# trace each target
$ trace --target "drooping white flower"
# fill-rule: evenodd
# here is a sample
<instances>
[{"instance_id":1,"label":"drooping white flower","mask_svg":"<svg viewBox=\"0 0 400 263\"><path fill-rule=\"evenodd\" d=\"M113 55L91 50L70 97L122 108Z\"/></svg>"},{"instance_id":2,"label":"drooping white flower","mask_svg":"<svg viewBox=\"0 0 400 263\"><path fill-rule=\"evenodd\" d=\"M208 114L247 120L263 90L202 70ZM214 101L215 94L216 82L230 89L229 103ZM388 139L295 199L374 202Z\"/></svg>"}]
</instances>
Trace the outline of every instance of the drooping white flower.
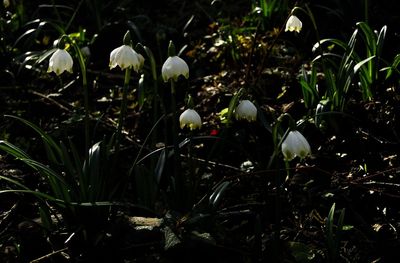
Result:
<instances>
[{"instance_id":1,"label":"drooping white flower","mask_svg":"<svg viewBox=\"0 0 400 263\"><path fill-rule=\"evenodd\" d=\"M311 154L311 149L309 144L305 137L299 132L299 131L295 130L294 131L290 131L285 139L282 144L282 152L284 156L285 159L289 161L294 159L297 156L301 158L302 159L306 157L307 155Z\"/></svg>"},{"instance_id":2,"label":"drooping white flower","mask_svg":"<svg viewBox=\"0 0 400 263\"><path fill-rule=\"evenodd\" d=\"M177 81L178 77L182 74L187 80L189 76L189 68L187 64L184 60L177 56L170 56L164 63L162 67L162 76L164 81L166 82L170 80L171 78L175 81Z\"/></svg>"},{"instance_id":3,"label":"drooping white flower","mask_svg":"<svg viewBox=\"0 0 400 263\"><path fill-rule=\"evenodd\" d=\"M199 128L200 130L202 123L200 115L194 110L192 109L187 109L181 114L179 118L180 126L182 129L186 126L192 130Z\"/></svg>"},{"instance_id":4,"label":"drooping white flower","mask_svg":"<svg viewBox=\"0 0 400 263\"><path fill-rule=\"evenodd\" d=\"M249 121L256 121L257 115L257 109L253 103L251 101L247 100L244 100L240 101L235 110L234 113L237 120L244 119L248 120Z\"/></svg>"},{"instance_id":5,"label":"drooping white flower","mask_svg":"<svg viewBox=\"0 0 400 263\"><path fill-rule=\"evenodd\" d=\"M136 71L140 71L138 70L143 66L144 60L143 56L137 53L131 46L127 45L123 45L113 50L110 54L110 61L109 65L111 70L117 66L118 66L123 70L127 68L132 68Z\"/></svg>"},{"instance_id":6,"label":"drooping white flower","mask_svg":"<svg viewBox=\"0 0 400 263\"><path fill-rule=\"evenodd\" d=\"M140 63L139 67L142 68L144 64L145 58L139 53L137 53L139 61L139 65Z\"/></svg>"},{"instance_id":7,"label":"drooping white flower","mask_svg":"<svg viewBox=\"0 0 400 263\"><path fill-rule=\"evenodd\" d=\"M58 75L62 74L65 71L71 72L72 74L73 60L71 56L66 50L62 49L57 49L52 55L49 60L49 66L47 72L54 72Z\"/></svg>"},{"instance_id":8,"label":"drooping white flower","mask_svg":"<svg viewBox=\"0 0 400 263\"><path fill-rule=\"evenodd\" d=\"M291 15L287 21L286 24L285 31L291 31L289 32L295 31L299 33L301 31L302 27L302 23L300 19L296 16L295 15Z\"/></svg>"}]
</instances>

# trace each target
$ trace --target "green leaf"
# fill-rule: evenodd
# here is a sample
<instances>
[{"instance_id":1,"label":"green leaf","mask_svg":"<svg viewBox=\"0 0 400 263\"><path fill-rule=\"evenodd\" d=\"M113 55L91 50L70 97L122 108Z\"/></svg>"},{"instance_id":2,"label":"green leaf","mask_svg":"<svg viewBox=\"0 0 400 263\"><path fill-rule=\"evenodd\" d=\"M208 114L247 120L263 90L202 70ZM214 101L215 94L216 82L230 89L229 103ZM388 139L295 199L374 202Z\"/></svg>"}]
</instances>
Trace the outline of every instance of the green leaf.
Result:
<instances>
[{"instance_id":1,"label":"green leaf","mask_svg":"<svg viewBox=\"0 0 400 263\"><path fill-rule=\"evenodd\" d=\"M69 185L65 182L64 178L47 166L30 158L26 153L14 145L8 142L4 141L0 141L0 149L20 160L32 168L37 171L43 176L45 176L53 192L58 198L65 199L66 201L70 201L70 189Z\"/></svg>"},{"instance_id":2,"label":"green leaf","mask_svg":"<svg viewBox=\"0 0 400 263\"><path fill-rule=\"evenodd\" d=\"M225 108L221 110L218 114L218 115L220 119L221 123L227 124L228 122L228 116L229 108Z\"/></svg>"},{"instance_id":3,"label":"green leaf","mask_svg":"<svg viewBox=\"0 0 400 263\"><path fill-rule=\"evenodd\" d=\"M2 140L0 140L0 149L4 151L9 154L13 155L15 158L20 159L28 159L31 157L28 155L22 150L16 146L6 141Z\"/></svg>"},{"instance_id":4,"label":"green leaf","mask_svg":"<svg viewBox=\"0 0 400 263\"><path fill-rule=\"evenodd\" d=\"M343 231L347 231L355 229L354 228L354 226L350 225L344 225L342 228Z\"/></svg>"},{"instance_id":5,"label":"green leaf","mask_svg":"<svg viewBox=\"0 0 400 263\"><path fill-rule=\"evenodd\" d=\"M327 217L326 225L328 246L332 252L332 249L334 249L334 236L333 229L334 221L333 221L335 210L335 203L333 203Z\"/></svg>"},{"instance_id":6,"label":"green leaf","mask_svg":"<svg viewBox=\"0 0 400 263\"><path fill-rule=\"evenodd\" d=\"M372 59L376 57L375 56L374 54L373 56L371 56L357 63L354 67L354 73L357 73L360 68L366 63Z\"/></svg>"},{"instance_id":7,"label":"green leaf","mask_svg":"<svg viewBox=\"0 0 400 263\"><path fill-rule=\"evenodd\" d=\"M364 34L362 35L364 39L365 42L366 40L368 55L370 56L376 54L376 42L375 40L376 36L374 32L372 30L367 23L363 22L360 22L356 24L358 28L360 28Z\"/></svg>"},{"instance_id":8,"label":"green leaf","mask_svg":"<svg viewBox=\"0 0 400 263\"><path fill-rule=\"evenodd\" d=\"M393 61L390 67L387 68L387 73L385 79L387 79L392 75L393 71L397 71L398 74L400 74L399 70L397 68L400 63L400 54L397 54L393 60Z\"/></svg>"},{"instance_id":9,"label":"green leaf","mask_svg":"<svg viewBox=\"0 0 400 263\"><path fill-rule=\"evenodd\" d=\"M64 200L59 199L45 193L37 191L32 190L16 180L3 176L0 175L0 180L4 180L13 184L17 186L19 188L15 189L0 190L0 194L11 193L25 193L32 194L41 199L47 200L55 203L64 207L65 203Z\"/></svg>"},{"instance_id":10,"label":"green leaf","mask_svg":"<svg viewBox=\"0 0 400 263\"><path fill-rule=\"evenodd\" d=\"M219 184L209 198L209 203L213 209L217 208L220 203L225 192L230 184L230 182L228 181L224 181Z\"/></svg>"},{"instance_id":11,"label":"green leaf","mask_svg":"<svg viewBox=\"0 0 400 263\"><path fill-rule=\"evenodd\" d=\"M88 160L85 160L83 171L84 171L84 175L81 181L87 189L86 194L87 192L87 197L89 201L93 201L97 200L102 197L102 191L104 170L105 166L101 165L105 163L103 163L101 157L101 141L94 144L89 150Z\"/></svg>"},{"instance_id":12,"label":"green leaf","mask_svg":"<svg viewBox=\"0 0 400 263\"><path fill-rule=\"evenodd\" d=\"M379 58L380 57L382 52L384 41L386 37L387 26L386 25L382 27L378 36L377 43L376 41L377 49L376 54Z\"/></svg>"},{"instance_id":13,"label":"green leaf","mask_svg":"<svg viewBox=\"0 0 400 263\"><path fill-rule=\"evenodd\" d=\"M45 132L40 128L36 125L32 123L31 122L19 117L11 115L5 115L5 117L7 117L15 119L21 122L31 128L40 135L44 143L49 160L57 164L61 164L63 160L60 160L61 152L61 150L57 143Z\"/></svg>"},{"instance_id":14,"label":"green leaf","mask_svg":"<svg viewBox=\"0 0 400 263\"><path fill-rule=\"evenodd\" d=\"M145 50L146 54L150 61L150 66L153 80L156 82L157 82L157 76L158 78L157 69L157 65L154 56L152 52L147 46L143 46L144 50ZM155 93L157 92L156 90Z\"/></svg>"},{"instance_id":15,"label":"green leaf","mask_svg":"<svg viewBox=\"0 0 400 263\"><path fill-rule=\"evenodd\" d=\"M154 172L155 177L157 184L159 184L161 179L162 173L163 173L166 161L166 150L164 149L162 149L156 165Z\"/></svg>"},{"instance_id":16,"label":"green leaf","mask_svg":"<svg viewBox=\"0 0 400 263\"><path fill-rule=\"evenodd\" d=\"M304 103L307 108L313 107L315 103L318 99L317 81L317 77L316 67L312 65L312 69L309 77L304 67L301 68L301 72L300 81L299 81L301 85L303 95Z\"/></svg>"},{"instance_id":17,"label":"green leaf","mask_svg":"<svg viewBox=\"0 0 400 263\"><path fill-rule=\"evenodd\" d=\"M242 87L232 98L230 101L228 109L227 120L228 124L232 121L232 117L235 109L239 101L239 100L244 92L244 90Z\"/></svg>"},{"instance_id":18,"label":"green leaf","mask_svg":"<svg viewBox=\"0 0 400 263\"><path fill-rule=\"evenodd\" d=\"M52 230L54 225L49 211L49 207L43 204L39 204L39 213L41 220L42 224L41 224L44 228L48 230Z\"/></svg>"}]
</instances>

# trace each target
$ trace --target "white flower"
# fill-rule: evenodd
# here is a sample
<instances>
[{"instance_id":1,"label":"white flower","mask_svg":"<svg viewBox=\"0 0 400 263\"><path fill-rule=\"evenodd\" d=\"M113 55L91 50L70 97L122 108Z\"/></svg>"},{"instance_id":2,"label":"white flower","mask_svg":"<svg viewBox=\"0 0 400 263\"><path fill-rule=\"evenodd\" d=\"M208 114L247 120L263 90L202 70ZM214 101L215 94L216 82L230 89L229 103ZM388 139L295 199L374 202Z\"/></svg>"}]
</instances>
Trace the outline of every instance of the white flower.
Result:
<instances>
[{"instance_id":1,"label":"white flower","mask_svg":"<svg viewBox=\"0 0 400 263\"><path fill-rule=\"evenodd\" d=\"M127 45L123 45L113 50L110 54L110 61L109 65L111 70L117 66L119 66L122 70L128 68L132 68L136 71L137 71L143 66L144 60L143 56L137 53L131 46Z\"/></svg>"},{"instance_id":2,"label":"white flower","mask_svg":"<svg viewBox=\"0 0 400 263\"><path fill-rule=\"evenodd\" d=\"M248 120L249 121L255 121L257 117L257 109L253 103L251 101L247 100L244 100L240 101L235 110L235 116L237 120L244 119Z\"/></svg>"},{"instance_id":3,"label":"white flower","mask_svg":"<svg viewBox=\"0 0 400 263\"><path fill-rule=\"evenodd\" d=\"M10 1L8 0L3 0L3 5L6 9L7 8L10 6Z\"/></svg>"},{"instance_id":4,"label":"white flower","mask_svg":"<svg viewBox=\"0 0 400 263\"><path fill-rule=\"evenodd\" d=\"M140 63L139 67L142 68L144 64L145 58L139 53L137 53L139 61L139 65Z\"/></svg>"},{"instance_id":5,"label":"white flower","mask_svg":"<svg viewBox=\"0 0 400 263\"><path fill-rule=\"evenodd\" d=\"M71 72L72 73L73 60L71 56L66 50L62 49L57 49L52 55L50 58L49 62L49 66L47 72L54 72L58 75L59 75L65 71Z\"/></svg>"},{"instance_id":6,"label":"white flower","mask_svg":"<svg viewBox=\"0 0 400 263\"><path fill-rule=\"evenodd\" d=\"M178 78L182 74L187 80L189 76L189 68L187 64L184 60L177 56L171 56L173 57L168 57L168 58L164 63L162 67L162 76L164 81L166 82L172 78L176 82Z\"/></svg>"},{"instance_id":7,"label":"white flower","mask_svg":"<svg viewBox=\"0 0 400 263\"><path fill-rule=\"evenodd\" d=\"M295 31L299 33L301 31L302 27L302 23L299 18L294 15L291 15L287 21L285 29L285 31Z\"/></svg>"},{"instance_id":8,"label":"white flower","mask_svg":"<svg viewBox=\"0 0 400 263\"><path fill-rule=\"evenodd\" d=\"M285 158L285 159L289 161L294 159L297 156L301 158L302 159L304 158L311 153L311 149L309 144L305 137L299 132L299 131L295 130L294 131L290 131L286 138L285 139L282 144L282 152Z\"/></svg>"},{"instance_id":9,"label":"white flower","mask_svg":"<svg viewBox=\"0 0 400 263\"><path fill-rule=\"evenodd\" d=\"M179 119L180 123L180 127L183 129L186 126L193 130L197 128L201 128L202 123L200 115L194 110L192 109L187 109L180 115Z\"/></svg>"}]
</instances>

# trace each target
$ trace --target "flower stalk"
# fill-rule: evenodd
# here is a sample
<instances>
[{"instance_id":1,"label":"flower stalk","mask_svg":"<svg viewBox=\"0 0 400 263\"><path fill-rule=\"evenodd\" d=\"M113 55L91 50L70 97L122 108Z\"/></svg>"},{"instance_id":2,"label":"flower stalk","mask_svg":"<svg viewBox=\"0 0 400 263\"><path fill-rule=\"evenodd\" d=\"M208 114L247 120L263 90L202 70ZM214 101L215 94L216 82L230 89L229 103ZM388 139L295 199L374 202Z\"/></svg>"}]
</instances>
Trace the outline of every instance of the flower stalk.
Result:
<instances>
[{"instance_id":1,"label":"flower stalk","mask_svg":"<svg viewBox=\"0 0 400 263\"><path fill-rule=\"evenodd\" d=\"M276 160L281 150L282 154L285 163L286 173L286 181L289 177L289 161L298 156L303 158L310 154L310 148L308 143L304 137L296 129L296 124L292 117L286 113L278 117L277 121L273 127L272 133L274 146L274 150L268 164L268 170L275 163L276 174L275 179L276 194L275 199L275 227L274 229L275 259L280 262L282 250L281 249L280 233L281 229L281 219L282 203L280 198L282 190L282 180L280 172L279 161ZM279 136L279 129L283 121L288 121L288 127L282 136ZM289 142L287 140L289 136Z\"/></svg>"},{"instance_id":2,"label":"flower stalk","mask_svg":"<svg viewBox=\"0 0 400 263\"><path fill-rule=\"evenodd\" d=\"M127 107L127 98L130 78L132 69L138 72L142 67L144 63L144 57L140 54L135 51L132 47L130 32L128 30L123 38L123 44L119 47L114 49L110 54L110 60L109 65L111 70L112 69L118 66L121 70L125 70L124 85L123 84L122 98L118 123L116 134L115 145L115 153L114 151L115 158L114 165L116 162L120 149L120 144L122 136L122 131L124 124L126 115Z\"/></svg>"},{"instance_id":3,"label":"flower stalk","mask_svg":"<svg viewBox=\"0 0 400 263\"><path fill-rule=\"evenodd\" d=\"M82 77L82 83L84 99L85 117L85 148L86 160L88 159L90 144L90 117L89 110L90 112L89 105L89 95L87 81L86 66L83 55L82 54L78 46L77 45L73 45L76 52L77 52L78 56L78 61L80 66Z\"/></svg>"},{"instance_id":4,"label":"flower stalk","mask_svg":"<svg viewBox=\"0 0 400 263\"><path fill-rule=\"evenodd\" d=\"M118 123L116 135L115 146L115 153L116 159L118 155L120 150L120 143L122 136L122 131L124 124L126 115L127 107L127 98L130 79L131 73L131 68L126 68L125 73L123 89L122 94L122 98Z\"/></svg>"},{"instance_id":5,"label":"flower stalk","mask_svg":"<svg viewBox=\"0 0 400 263\"><path fill-rule=\"evenodd\" d=\"M178 135L178 119L177 114L176 91L175 84L178 80L179 76L183 76L187 79L189 76L189 70L188 66L184 60L179 57L175 55L175 47L172 41L170 41L168 49L168 58L164 63L161 70L162 76L164 82L170 82L171 98L172 124L173 141L174 157L174 173L175 179L176 199L178 203L178 208L182 209L186 209L185 205L185 198L184 187L185 181L181 173L180 168L180 159Z\"/></svg>"},{"instance_id":6,"label":"flower stalk","mask_svg":"<svg viewBox=\"0 0 400 263\"><path fill-rule=\"evenodd\" d=\"M61 46L64 46L65 39L74 49L76 53L80 69L81 70L82 82L85 116L84 120L85 134L85 158L87 159L89 155L90 141L90 118L89 99L89 95L87 81L87 72L85 60L80 48L77 44L66 35L63 35L60 39L58 44L59 48L53 55L50 59L50 62L48 71L54 71L57 75L61 74L64 70L67 71L72 72L72 68L73 62L68 52L61 48ZM62 56L56 54L58 51L60 55Z\"/></svg>"},{"instance_id":7,"label":"flower stalk","mask_svg":"<svg viewBox=\"0 0 400 263\"><path fill-rule=\"evenodd\" d=\"M180 168L180 154L178 136L178 120L177 116L176 97L175 83L174 79L170 79L171 97L172 124L173 135L174 163L174 171L176 187L176 197L178 201L184 203L185 198L183 188L184 190L184 179L181 173ZM179 206L181 208L183 207L180 203Z\"/></svg>"}]
</instances>

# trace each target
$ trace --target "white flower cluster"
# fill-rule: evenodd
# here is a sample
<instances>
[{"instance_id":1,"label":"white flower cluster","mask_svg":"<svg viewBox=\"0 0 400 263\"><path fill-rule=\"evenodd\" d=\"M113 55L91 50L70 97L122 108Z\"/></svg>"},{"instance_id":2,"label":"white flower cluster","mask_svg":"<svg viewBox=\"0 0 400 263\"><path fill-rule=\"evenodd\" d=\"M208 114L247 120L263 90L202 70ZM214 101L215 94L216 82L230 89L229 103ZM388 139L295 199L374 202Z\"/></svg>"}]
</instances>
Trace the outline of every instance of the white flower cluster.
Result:
<instances>
[{"instance_id":1,"label":"white flower cluster","mask_svg":"<svg viewBox=\"0 0 400 263\"><path fill-rule=\"evenodd\" d=\"M110 54L110 61L109 65L111 69L118 66L122 69L131 68L138 72L143 66L144 62L144 57L138 53L129 45L125 44L113 50ZM310 145L303 135L297 129L289 132L282 144L281 149L285 159L290 161L297 157L304 158L311 153ZM178 56L170 56L164 63L161 71L163 80L166 82L170 80L177 81L178 77L182 75L187 79L189 76L189 68L186 62ZM58 48L51 56L49 62L48 72L54 72L59 75L65 71L72 72L73 60L71 56L66 50ZM256 121L257 117L257 107L249 100L241 100L234 110L234 115L237 120L244 119L248 121ZM187 127L192 130L201 128L202 122L200 115L194 109L187 109L179 116L180 128ZM296 16L292 15L287 21L285 31L294 31L301 32L302 23Z\"/></svg>"}]
</instances>

